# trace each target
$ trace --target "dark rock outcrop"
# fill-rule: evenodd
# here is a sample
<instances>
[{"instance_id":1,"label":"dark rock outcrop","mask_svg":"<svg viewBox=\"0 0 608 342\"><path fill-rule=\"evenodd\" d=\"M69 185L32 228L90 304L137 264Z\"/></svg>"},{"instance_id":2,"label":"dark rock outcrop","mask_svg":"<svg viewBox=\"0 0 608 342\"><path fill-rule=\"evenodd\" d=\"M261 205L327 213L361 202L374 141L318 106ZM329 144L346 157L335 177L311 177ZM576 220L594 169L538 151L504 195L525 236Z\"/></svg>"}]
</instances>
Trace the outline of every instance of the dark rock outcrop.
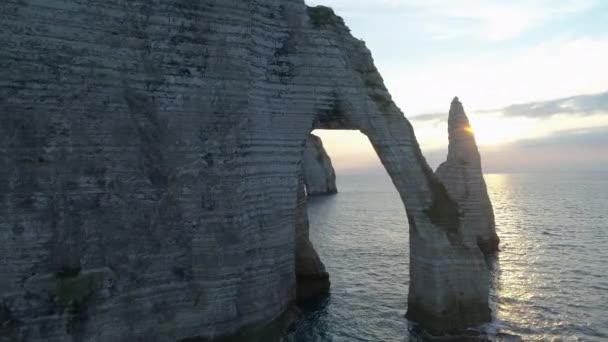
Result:
<instances>
[{"instance_id":1,"label":"dark rock outcrop","mask_svg":"<svg viewBox=\"0 0 608 342\"><path fill-rule=\"evenodd\" d=\"M306 190L306 194L310 196L336 194L337 192L335 172L330 158L324 148L321 139L315 135L310 134L306 142L306 147L304 153L304 175Z\"/></svg>"},{"instance_id":2,"label":"dark rock outcrop","mask_svg":"<svg viewBox=\"0 0 608 342\"><path fill-rule=\"evenodd\" d=\"M401 196L410 222L410 283L408 315L429 330L444 332L488 321L488 272L479 247L466 241L457 206L424 160L410 123L392 100L363 42L351 36L343 21L327 7L307 7L302 0L235 0L85 1L65 0L48 2L0 1L2 17L0 64L0 299L3 339L33 341L163 341L226 336L253 326L264 326L288 312L297 298L296 259L299 176L306 137L315 128L357 129L367 135Z\"/></svg>"},{"instance_id":3,"label":"dark rock outcrop","mask_svg":"<svg viewBox=\"0 0 608 342\"><path fill-rule=\"evenodd\" d=\"M498 251L499 239L496 233L493 209L488 194L482 171L480 154L478 150L473 131L462 105L456 96L451 104L448 121L449 145L447 160L439 166L436 172L437 177L444 183L451 197L458 203L463 215L463 227L464 225L463 237L471 243L477 243L485 255Z\"/></svg>"}]
</instances>

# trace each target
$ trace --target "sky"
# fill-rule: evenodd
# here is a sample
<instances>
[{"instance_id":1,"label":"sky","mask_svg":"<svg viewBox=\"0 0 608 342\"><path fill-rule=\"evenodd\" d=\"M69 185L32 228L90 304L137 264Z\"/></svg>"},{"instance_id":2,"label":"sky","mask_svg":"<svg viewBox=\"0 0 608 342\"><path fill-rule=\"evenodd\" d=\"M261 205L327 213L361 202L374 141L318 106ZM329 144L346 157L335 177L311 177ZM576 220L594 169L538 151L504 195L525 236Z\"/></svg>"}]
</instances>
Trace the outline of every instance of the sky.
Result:
<instances>
[{"instance_id":1,"label":"sky","mask_svg":"<svg viewBox=\"0 0 608 342\"><path fill-rule=\"evenodd\" d=\"M394 100L414 126L416 135L429 164L434 168L445 159L447 148L447 115L452 97L459 96L475 130L485 172L570 171L608 171L608 1L604 0L352 0L307 0L307 4L331 6L344 19L355 37L363 39L372 52L376 64ZM379 163L367 139L358 132L336 131L314 131L322 138L338 172L379 168Z\"/></svg>"}]
</instances>

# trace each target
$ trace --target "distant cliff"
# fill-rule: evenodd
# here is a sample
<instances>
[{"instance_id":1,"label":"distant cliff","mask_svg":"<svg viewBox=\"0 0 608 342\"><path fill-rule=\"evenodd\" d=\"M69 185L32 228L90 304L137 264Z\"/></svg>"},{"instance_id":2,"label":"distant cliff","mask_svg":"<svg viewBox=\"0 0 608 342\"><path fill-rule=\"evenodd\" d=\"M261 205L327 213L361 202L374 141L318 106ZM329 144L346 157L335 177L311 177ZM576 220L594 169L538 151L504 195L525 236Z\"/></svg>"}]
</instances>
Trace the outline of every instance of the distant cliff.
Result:
<instances>
[{"instance_id":1,"label":"distant cliff","mask_svg":"<svg viewBox=\"0 0 608 342\"><path fill-rule=\"evenodd\" d=\"M334 194L337 193L336 180L335 172L330 158L324 148L320 138L310 133L307 140L304 155L304 174L307 196Z\"/></svg>"}]
</instances>

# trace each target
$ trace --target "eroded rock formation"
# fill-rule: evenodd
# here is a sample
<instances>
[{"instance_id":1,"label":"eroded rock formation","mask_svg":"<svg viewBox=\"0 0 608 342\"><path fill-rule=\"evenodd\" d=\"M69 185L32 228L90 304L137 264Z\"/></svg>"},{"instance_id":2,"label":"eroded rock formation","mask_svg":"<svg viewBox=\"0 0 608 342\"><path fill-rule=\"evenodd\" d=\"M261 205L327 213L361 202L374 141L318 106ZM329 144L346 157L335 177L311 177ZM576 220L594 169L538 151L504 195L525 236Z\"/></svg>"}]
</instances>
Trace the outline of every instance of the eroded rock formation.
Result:
<instances>
[{"instance_id":1,"label":"eroded rock formation","mask_svg":"<svg viewBox=\"0 0 608 342\"><path fill-rule=\"evenodd\" d=\"M299 179L305 139L314 128L358 129L368 136L404 201L410 225L410 283L408 315L429 330L444 332L489 320L487 271L480 249L465 240L458 207L423 159L411 125L390 97L364 43L352 37L341 19L326 7L306 7L303 0L237 0L85 1L66 0L57 2L1 1L2 18L0 68L0 225L0 336L15 340L40 341L166 341L196 337L213 338L264 325L284 315L296 299L296 231Z\"/></svg>"},{"instance_id":2,"label":"eroded rock formation","mask_svg":"<svg viewBox=\"0 0 608 342\"><path fill-rule=\"evenodd\" d=\"M320 259L309 238L309 223L306 204L307 198L305 188L304 177L300 174L297 197L296 218L296 255L295 266L297 286L296 296L298 302L304 302L317 296L328 292L330 287L329 275L326 271L324 265Z\"/></svg>"},{"instance_id":3,"label":"eroded rock formation","mask_svg":"<svg viewBox=\"0 0 608 342\"><path fill-rule=\"evenodd\" d=\"M447 160L439 166L436 172L437 176L445 185L451 197L458 203L463 215L463 224L466 228L463 232L463 237L471 243L477 243L483 252L487 254L498 251L499 239L496 233L493 209L488 194L482 171L480 156L472 129L461 102L455 97L451 104L448 121L449 145Z\"/></svg>"},{"instance_id":4,"label":"eroded rock formation","mask_svg":"<svg viewBox=\"0 0 608 342\"><path fill-rule=\"evenodd\" d=\"M304 177L307 195L312 196L333 194L337 193L336 180L335 172L330 158L324 148L321 139L315 135L310 134L306 142L306 147L304 153Z\"/></svg>"}]
</instances>

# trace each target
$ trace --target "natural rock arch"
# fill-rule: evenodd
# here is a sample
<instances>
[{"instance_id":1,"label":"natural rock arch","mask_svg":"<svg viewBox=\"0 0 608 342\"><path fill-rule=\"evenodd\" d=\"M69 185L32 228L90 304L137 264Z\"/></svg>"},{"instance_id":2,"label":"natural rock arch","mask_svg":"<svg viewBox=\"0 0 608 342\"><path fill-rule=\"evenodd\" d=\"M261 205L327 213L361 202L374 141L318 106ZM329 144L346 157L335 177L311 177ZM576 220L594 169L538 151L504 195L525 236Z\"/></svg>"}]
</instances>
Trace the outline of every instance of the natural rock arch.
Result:
<instances>
[{"instance_id":1,"label":"natural rock arch","mask_svg":"<svg viewBox=\"0 0 608 342\"><path fill-rule=\"evenodd\" d=\"M466 227L461 225L462 216L457 203L451 199L445 187L435 176L422 155L411 126L386 93L384 97L372 94L373 104L383 113L374 119L374 115L364 114L369 120L360 120L349 111L340 98L333 99L333 103L341 103L328 112L320 112L312 129L358 129L368 137L398 191L405 206L410 226L410 286L408 302L408 317L423 324L429 330L440 332L455 330L489 320L487 271L482 253L474 243L467 243L463 237ZM325 271L318 272L321 282L325 282ZM308 251L304 253L315 255L318 260L316 253ZM362 122L364 126L359 126L354 122Z\"/></svg>"},{"instance_id":2,"label":"natural rock arch","mask_svg":"<svg viewBox=\"0 0 608 342\"><path fill-rule=\"evenodd\" d=\"M64 0L61 5L40 7L26 2L1 2L0 11L5 14L0 40L8 42L0 55L0 80L0 161L0 304L2 335L19 340L39 341L84 340L178 340L197 336L208 338L233 334L252 325L264 325L288 311L296 297L296 231L299 179L304 141L313 128L358 129L367 135L401 195L410 222L411 278L408 315L430 330L447 331L489 320L487 273L480 249L463 239L459 210L423 159L411 125L392 101L364 43L352 37L341 19L326 7L307 8L302 0L278 0L114 1L91 0L86 3Z\"/></svg>"},{"instance_id":3,"label":"natural rock arch","mask_svg":"<svg viewBox=\"0 0 608 342\"><path fill-rule=\"evenodd\" d=\"M448 240L455 241L449 238L449 234L457 235L457 244L475 251L476 244L484 254L494 253L497 249L499 241L495 231L493 212L481 170L481 162L473 132L462 106L457 97L453 99L448 116L449 125L448 130L450 142L447 161L441 164L436 174L445 184L441 182L435 183L448 205L458 206L459 228L457 232L448 233ZM298 219L297 223L298 241L297 254L302 261L304 255L310 256L310 262L301 262L295 266L298 277L298 293L304 293L304 299L326 292L329 286L329 276L308 238L308 221L306 214L304 201L299 201ZM471 303L461 303L454 313L452 318L440 322L435 331L441 331L450 323L455 328L469 324L456 321L470 314L462 310L471 308ZM341 122L346 122L345 114L333 112L333 118L323 118L318 121L324 123L319 128L341 129ZM410 257L413 257L414 246L411 242L419 232L413 230L411 212L406 209L410 225ZM443 298L454 298L454 293L448 293L455 282L449 279L455 275L447 275L445 283ZM420 281L420 274L410 271L410 292ZM419 320L412 306L411 298L419 296L410 294L408 317ZM441 255L433 255L426 262L435 263L445 261ZM463 272L462 268L450 269L447 265L442 272ZM449 256L453 263L462 265L465 260ZM479 272L477 280L483 285L484 272ZM446 207L441 207L438 212L441 216L445 213ZM421 288L437 282L437 279L432 279ZM332 163L324 150L323 153L328 159L325 163ZM423 213L428 216L430 214L427 208ZM427 265L421 269L428 273ZM456 317L454 324L448 321ZM439 316L435 316L432 320L436 322ZM483 321L483 316L479 314L479 320ZM474 291L483 290L481 286ZM488 304L482 304L481 310ZM424 281L428 281L431 277L427 277ZM435 291L432 295L438 295ZM415 262L412 267L416 267Z\"/></svg>"}]
</instances>

